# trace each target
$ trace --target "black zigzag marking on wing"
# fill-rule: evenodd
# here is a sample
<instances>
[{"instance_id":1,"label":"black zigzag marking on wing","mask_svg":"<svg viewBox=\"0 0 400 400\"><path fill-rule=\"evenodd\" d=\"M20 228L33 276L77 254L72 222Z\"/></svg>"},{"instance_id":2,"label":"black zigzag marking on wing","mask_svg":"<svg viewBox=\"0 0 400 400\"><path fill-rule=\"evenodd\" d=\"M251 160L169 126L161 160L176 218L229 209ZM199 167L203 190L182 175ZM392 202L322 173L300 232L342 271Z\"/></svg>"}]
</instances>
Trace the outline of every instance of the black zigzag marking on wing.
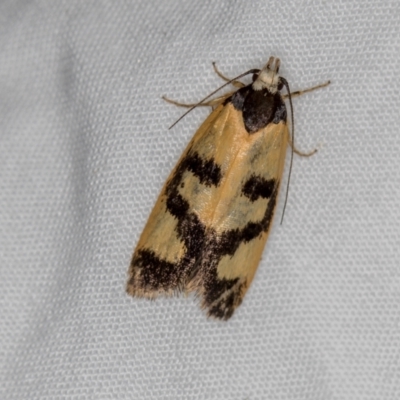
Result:
<instances>
[{"instance_id":1,"label":"black zigzag marking on wing","mask_svg":"<svg viewBox=\"0 0 400 400\"><path fill-rule=\"evenodd\" d=\"M217 269L220 259L224 256L229 255L233 256L241 243L249 242L268 230L272 220L276 202L279 186L280 185L276 185L267 206L262 220L258 222L249 222L245 227L231 230L225 232L217 239L213 248L214 260L207 260L205 265L202 268L204 287L204 303L209 309L209 314L217 318L228 319L233 313L236 308L241 302L241 293L244 284L238 285L238 278L234 279L219 279L217 276ZM226 298L222 295L227 291L232 291Z\"/></svg>"},{"instance_id":2,"label":"black zigzag marking on wing","mask_svg":"<svg viewBox=\"0 0 400 400\"><path fill-rule=\"evenodd\" d=\"M153 250L144 248L139 250L132 260L131 267L140 269L140 277L135 273L128 282L135 287L139 285L143 289L148 291L161 290L181 290L194 273L194 269L201 258L201 254L206 236L205 231L205 227L194 213L188 213L185 217L180 219L177 226L178 236L184 243L186 250L184 256L176 263L169 262L157 256Z\"/></svg>"},{"instance_id":3,"label":"black zigzag marking on wing","mask_svg":"<svg viewBox=\"0 0 400 400\"><path fill-rule=\"evenodd\" d=\"M241 304L243 296L242 292L248 284L246 283L241 283L239 284L235 283L225 294L220 296L218 301L214 304L209 304L208 315L217 318L225 320L229 319L233 314L236 308Z\"/></svg>"},{"instance_id":4,"label":"black zigzag marking on wing","mask_svg":"<svg viewBox=\"0 0 400 400\"><path fill-rule=\"evenodd\" d=\"M218 186L222 176L220 166L215 163L213 159L207 160L203 160L196 152L184 160L188 170L198 177L201 183L207 186L212 186L210 185Z\"/></svg>"},{"instance_id":5,"label":"black zigzag marking on wing","mask_svg":"<svg viewBox=\"0 0 400 400\"><path fill-rule=\"evenodd\" d=\"M271 196L275 187L276 182L275 179L265 179L264 177L253 174L245 183L242 188L242 192L245 196L249 198L251 202L255 201L259 198L269 199Z\"/></svg>"},{"instance_id":6,"label":"black zigzag marking on wing","mask_svg":"<svg viewBox=\"0 0 400 400\"><path fill-rule=\"evenodd\" d=\"M167 289L179 290L192 275L194 266L198 263L201 258L201 254L206 236L206 227L194 213L190 212L190 204L179 192L179 188L185 171L189 170L199 177L200 182L217 185L221 178L221 171L219 166L212 161L205 161L200 158L197 153L192 153L189 151L187 155L178 166L173 176L167 184L165 191L167 211L178 220L177 227L177 236L181 239L185 246L186 251L182 259L175 263L168 262L159 257L150 249L141 249L133 259L131 265L132 269L136 268L140 269L140 278L133 275L129 283L136 286L135 280L140 279L139 285L147 290L169 290Z\"/></svg>"},{"instance_id":7,"label":"black zigzag marking on wing","mask_svg":"<svg viewBox=\"0 0 400 400\"><path fill-rule=\"evenodd\" d=\"M176 287L179 283L181 278L182 272L175 263L169 262L158 257L154 251L147 249L140 249L132 260L131 265L140 270L141 272L140 277L133 275L130 279L129 284L137 286L137 280L140 279L139 286L148 290L163 289L167 290L171 287Z\"/></svg>"},{"instance_id":8,"label":"black zigzag marking on wing","mask_svg":"<svg viewBox=\"0 0 400 400\"><path fill-rule=\"evenodd\" d=\"M242 228L238 228L226 231L222 234L219 240L219 246L218 253L222 253L222 255L233 255L242 242L246 243L254 239L262 233L267 231L271 223L276 202L279 186L276 185L267 206L262 220L255 222L250 222Z\"/></svg>"},{"instance_id":9,"label":"black zigzag marking on wing","mask_svg":"<svg viewBox=\"0 0 400 400\"><path fill-rule=\"evenodd\" d=\"M208 228L200 221L196 214L190 211L190 203L178 192L185 171L190 170L205 184L213 184L217 186L222 177L219 166L214 164L211 168L207 161L201 160L197 153L191 154L190 150L178 166L173 176L166 185L165 193L167 211L178 220L176 231L177 235L187 248L182 259L175 263L169 262L160 258L150 249L140 249L132 260L131 268L140 270L139 278L137 273L132 276L130 283L135 286L139 285L146 290L178 290L197 274L204 289L204 296L203 301L209 315L222 319L229 319L241 301L241 292L244 284L239 284L239 278L232 279L218 278L217 272L218 264L223 256L234 254L242 242L249 242L268 229L271 222L275 206L279 183L274 185L263 219L258 222L249 222L245 227L229 230L218 236L214 229ZM263 196L267 194L255 184L249 183L247 190L251 198L257 195ZM206 177L205 171L211 171L212 177ZM134 279L141 279L139 283ZM214 171L219 171L217 175Z\"/></svg>"}]
</instances>

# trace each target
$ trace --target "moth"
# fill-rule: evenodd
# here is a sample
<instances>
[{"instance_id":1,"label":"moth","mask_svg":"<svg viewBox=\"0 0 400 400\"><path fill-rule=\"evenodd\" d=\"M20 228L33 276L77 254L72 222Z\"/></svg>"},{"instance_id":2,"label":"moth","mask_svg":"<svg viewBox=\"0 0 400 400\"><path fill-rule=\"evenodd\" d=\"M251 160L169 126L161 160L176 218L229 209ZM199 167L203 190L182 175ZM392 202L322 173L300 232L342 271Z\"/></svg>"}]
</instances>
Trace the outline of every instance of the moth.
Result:
<instances>
[{"instance_id":1,"label":"moth","mask_svg":"<svg viewBox=\"0 0 400 400\"><path fill-rule=\"evenodd\" d=\"M287 97L292 106L291 97L325 86L330 82L305 90L290 94L288 82L279 75L280 59L271 57L263 69L252 69L230 81L214 67L219 76L235 86L237 90L207 102L208 96L196 105L187 105L191 109L199 105L214 106L213 110L194 135L166 182L152 211L134 252L128 273L127 292L132 296L153 299L161 295L170 296L179 293L195 293L201 300L201 305L209 316L224 320L229 319L240 304L253 279L270 231L278 196L288 144L292 146L292 151L304 155L295 149L288 127L286 106L284 101ZM248 74L253 74L252 83L248 85L236 80ZM286 96L279 93L284 87L287 91ZM292 125L293 127L293 108L291 107ZM179 105L183 104L166 100Z\"/></svg>"}]
</instances>

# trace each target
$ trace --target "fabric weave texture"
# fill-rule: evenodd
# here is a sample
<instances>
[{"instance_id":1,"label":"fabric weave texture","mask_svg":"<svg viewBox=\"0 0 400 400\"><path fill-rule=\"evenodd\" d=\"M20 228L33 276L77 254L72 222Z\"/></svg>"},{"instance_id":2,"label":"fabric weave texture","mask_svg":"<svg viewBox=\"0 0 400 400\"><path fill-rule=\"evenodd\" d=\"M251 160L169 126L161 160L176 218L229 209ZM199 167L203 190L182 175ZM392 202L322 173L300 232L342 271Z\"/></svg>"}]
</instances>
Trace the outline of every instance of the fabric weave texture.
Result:
<instances>
[{"instance_id":1,"label":"fabric weave texture","mask_svg":"<svg viewBox=\"0 0 400 400\"><path fill-rule=\"evenodd\" d=\"M396 1L221 1L68 1L50 2L44 1L3 1L0 8L0 399L154 399L393 400L400 399L400 185L400 84L400 3ZM330 87L294 99L296 146L305 151L319 148L312 158L295 157L284 225L279 225L284 196L280 195L275 222L254 282L233 318L226 323L207 319L192 296L151 301L129 298L124 291L131 254L163 183L186 145L210 110L198 107L171 130L167 128L185 111L160 100L162 95L185 102L196 102L224 83L213 72L211 62L215 61L222 72L232 77L251 68L261 68L271 55L281 58L281 73L295 90L331 80Z\"/></svg>"}]
</instances>

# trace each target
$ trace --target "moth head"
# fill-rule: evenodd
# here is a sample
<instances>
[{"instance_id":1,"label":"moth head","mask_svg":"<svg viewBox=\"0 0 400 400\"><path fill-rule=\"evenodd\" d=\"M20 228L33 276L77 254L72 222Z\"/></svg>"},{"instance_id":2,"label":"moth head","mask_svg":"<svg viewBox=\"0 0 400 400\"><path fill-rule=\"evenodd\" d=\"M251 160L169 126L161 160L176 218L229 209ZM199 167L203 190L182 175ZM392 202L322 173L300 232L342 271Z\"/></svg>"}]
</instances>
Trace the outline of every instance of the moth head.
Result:
<instances>
[{"instance_id":1,"label":"moth head","mask_svg":"<svg viewBox=\"0 0 400 400\"><path fill-rule=\"evenodd\" d=\"M259 90L266 89L273 94L282 88L283 84L282 83L279 75L280 59L271 56L268 61L264 68L257 74L253 75L253 81L252 88L257 91Z\"/></svg>"}]
</instances>

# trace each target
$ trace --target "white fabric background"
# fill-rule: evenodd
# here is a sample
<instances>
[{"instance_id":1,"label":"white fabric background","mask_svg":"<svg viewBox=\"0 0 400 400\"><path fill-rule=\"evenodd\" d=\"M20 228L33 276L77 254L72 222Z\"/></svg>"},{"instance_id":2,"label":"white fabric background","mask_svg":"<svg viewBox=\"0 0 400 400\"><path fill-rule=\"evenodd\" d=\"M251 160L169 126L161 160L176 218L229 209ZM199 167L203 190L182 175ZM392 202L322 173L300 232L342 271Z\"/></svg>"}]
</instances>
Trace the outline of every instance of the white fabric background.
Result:
<instances>
[{"instance_id":1,"label":"white fabric background","mask_svg":"<svg viewBox=\"0 0 400 400\"><path fill-rule=\"evenodd\" d=\"M397 0L337 1L134 1L3 1L0 7L0 393L2 399L308 399L400 399L400 206L400 136L399 132L400 4ZM317 146L319 153L310 159L295 158L288 207L282 228L276 220L255 279L241 307L229 322L208 321L194 298L160 299L154 302L129 298L125 293L126 274L133 249L161 187L171 168L209 110L198 108L171 130L167 128L183 111L160 100L163 94L182 101L197 101L223 83L212 71L211 62L215 60L226 75L234 76L250 68L262 67L271 54L282 58L281 72L294 90L332 79L330 87L294 100L297 146L307 151ZM280 218L283 204L281 195L277 213Z\"/></svg>"}]
</instances>

